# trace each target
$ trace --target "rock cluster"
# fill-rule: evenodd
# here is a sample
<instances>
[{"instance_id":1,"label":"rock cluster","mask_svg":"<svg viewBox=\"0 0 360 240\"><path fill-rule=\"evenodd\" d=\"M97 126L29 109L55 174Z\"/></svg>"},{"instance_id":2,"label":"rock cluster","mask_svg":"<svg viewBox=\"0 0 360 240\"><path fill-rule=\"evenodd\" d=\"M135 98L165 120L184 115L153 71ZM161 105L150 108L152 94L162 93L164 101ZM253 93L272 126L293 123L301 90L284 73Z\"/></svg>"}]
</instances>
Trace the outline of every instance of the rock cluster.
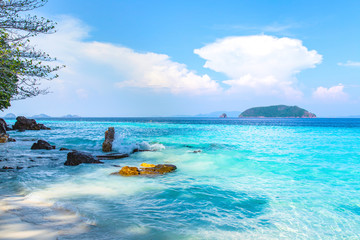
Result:
<instances>
[{"instance_id":1,"label":"rock cluster","mask_svg":"<svg viewBox=\"0 0 360 240\"><path fill-rule=\"evenodd\" d=\"M105 133L105 139L103 143L102 148L103 152L111 152L112 150L112 143L114 140L115 135L115 131L114 127L109 127L107 131Z\"/></svg>"},{"instance_id":2,"label":"rock cluster","mask_svg":"<svg viewBox=\"0 0 360 240\"><path fill-rule=\"evenodd\" d=\"M67 155L67 160L64 164L64 165L69 166L76 166L83 163L88 163L86 164L93 163L104 163L94 158L91 154L75 151L72 152L69 152Z\"/></svg>"},{"instance_id":3,"label":"rock cluster","mask_svg":"<svg viewBox=\"0 0 360 240\"><path fill-rule=\"evenodd\" d=\"M156 165L152 164L143 163L141 164L142 168L138 169L137 167L132 167L126 166L124 167L118 172L113 173L112 175L132 176L143 175L159 175L164 174L175 171L177 169L175 165L167 164L160 164Z\"/></svg>"},{"instance_id":4,"label":"rock cluster","mask_svg":"<svg viewBox=\"0 0 360 240\"><path fill-rule=\"evenodd\" d=\"M47 150L55 149L55 146L51 145L47 142L43 140L38 140L37 142L32 145L31 149L34 150L44 149Z\"/></svg>"},{"instance_id":5,"label":"rock cluster","mask_svg":"<svg viewBox=\"0 0 360 240\"><path fill-rule=\"evenodd\" d=\"M20 116L15 119L17 120L16 122L13 126L13 130L49 130L51 129L42 124L37 123L36 120L32 119L27 119L27 118L23 116Z\"/></svg>"}]
</instances>

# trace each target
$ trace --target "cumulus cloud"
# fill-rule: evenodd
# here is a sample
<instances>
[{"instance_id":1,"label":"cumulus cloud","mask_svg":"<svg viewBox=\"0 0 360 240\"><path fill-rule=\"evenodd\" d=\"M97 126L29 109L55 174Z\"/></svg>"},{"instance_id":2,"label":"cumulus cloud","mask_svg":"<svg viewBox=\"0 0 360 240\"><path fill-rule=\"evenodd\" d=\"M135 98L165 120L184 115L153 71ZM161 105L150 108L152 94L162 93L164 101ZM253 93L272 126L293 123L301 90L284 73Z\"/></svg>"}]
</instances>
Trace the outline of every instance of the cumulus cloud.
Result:
<instances>
[{"instance_id":1,"label":"cumulus cloud","mask_svg":"<svg viewBox=\"0 0 360 240\"><path fill-rule=\"evenodd\" d=\"M108 43L98 42L94 41L90 42L85 40L88 35L89 28L76 19L69 17L62 17L58 24L59 28L57 34L47 35L34 41L45 50L66 64L68 66L62 70L61 76L76 79L76 83L74 82L66 84L74 85L86 78L87 83L93 78L97 78L98 82L105 84L111 84L119 88L128 87L147 88L159 90L176 94L180 93L201 94L213 93L221 90L218 83L207 75L199 75L194 71L188 69L186 65L171 60L169 56L164 54L159 54L151 52L141 53L129 48ZM79 97L86 98L88 94L86 89L81 88L76 91ZM104 79L105 74L109 79Z\"/></svg>"},{"instance_id":2,"label":"cumulus cloud","mask_svg":"<svg viewBox=\"0 0 360 240\"><path fill-rule=\"evenodd\" d=\"M123 77L123 80L116 83L116 86L121 87L136 87L143 88L164 89L176 94L177 93L187 92L196 93L203 93L216 92L220 90L218 83L210 78L208 75L198 75L193 71L188 70L185 64L181 64L170 60L169 56L150 52L148 53L138 53L128 48L116 46L110 44L95 42L89 44L84 50L84 53L89 57L102 62L110 66Z\"/></svg>"},{"instance_id":3,"label":"cumulus cloud","mask_svg":"<svg viewBox=\"0 0 360 240\"><path fill-rule=\"evenodd\" d=\"M348 61L345 63L338 63L339 66L354 67L360 67L360 62Z\"/></svg>"},{"instance_id":4,"label":"cumulus cloud","mask_svg":"<svg viewBox=\"0 0 360 240\"><path fill-rule=\"evenodd\" d=\"M250 88L261 94L267 94L284 95L291 98L298 98L302 96L302 92L295 87L297 80L294 76L301 71L308 68L313 68L322 61L322 56L314 50L309 51L300 40L288 38L281 38L265 35L255 35L253 36L228 37L207 45L199 49L193 51L207 61L203 67L226 74L230 79L222 82L230 86L230 91L236 91Z\"/></svg>"},{"instance_id":5,"label":"cumulus cloud","mask_svg":"<svg viewBox=\"0 0 360 240\"><path fill-rule=\"evenodd\" d=\"M348 99L348 95L344 92L344 87L342 84L338 84L338 85L330 87L330 88L323 87L321 86L316 89L313 93L313 97L316 99L323 100L338 100L343 101Z\"/></svg>"}]
</instances>

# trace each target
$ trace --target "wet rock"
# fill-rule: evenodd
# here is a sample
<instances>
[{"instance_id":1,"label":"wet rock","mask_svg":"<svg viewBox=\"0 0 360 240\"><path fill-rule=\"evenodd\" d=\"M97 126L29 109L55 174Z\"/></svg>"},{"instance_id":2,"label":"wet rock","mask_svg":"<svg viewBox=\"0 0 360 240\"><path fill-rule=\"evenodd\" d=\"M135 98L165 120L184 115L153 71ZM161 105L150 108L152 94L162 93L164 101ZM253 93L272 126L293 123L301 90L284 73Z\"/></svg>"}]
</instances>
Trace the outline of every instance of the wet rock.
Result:
<instances>
[{"instance_id":1,"label":"wet rock","mask_svg":"<svg viewBox=\"0 0 360 240\"><path fill-rule=\"evenodd\" d=\"M9 142L15 142L17 141L13 138L10 138L9 136L8 141Z\"/></svg>"},{"instance_id":2,"label":"wet rock","mask_svg":"<svg viewBox=\"0 0 360 240\"><path fill-rule=\"evenodd\" d=\"M109 127L107 131L105 133L105 139L103 143L102 148L103 152L108 152L112 151L112 143L114 140L115 135L115 131L114 127Z\"/></svg>"},{"instance_id":3,"label":"wet rock","mask_svg":"<svg viewBox=\"0 0 360 240\"><path fill-rule=\"evenodd\" d=\"M72 151L70 149L64 148L63 147L58 150L60 151Z\"/></svg>"},{"instance_id":4,"label":"wet rock","mask_svg":"<svg viewBox=\"0 0 360 240\"><path fill-rule=\"evenodd\" d=\"M55 146L51 145L47 142L43 140L38 140L37 142L32 145L31 149L34 150L44 149L47 150L55 149Z\"/></svg>"},{"instance_id":5,"label":"wet rock","mask_svg":"<svg viewBox=\"0 0 360 240\"><path fill-rule=\"evenodd\" d=\"M160 175L172 172L176 170L178 168L174 165L168 164L160 164L156 165L150 164L146 164L148 165L150 165L155 167L145 167L139 170L137 167L132 167L126 166L122 168L119 172L115 172L110 175L113 175L129 176L146 175Z\"/></svg>"},{"instance_id":6,"label":"wet rock","mask_svg":"<svg viewBox=\"0 0 360 240\"><path fill-rule=\"evenodd\" d=\"M64 165L69 166L76 166L83 163L91 164L104 163L94 158L91 154L75 151L72 152L69 152L67 155L67 160L64 164Z\"/></svg>"},{"instance_id":7,"label":"wet rock","mask_svg":"<svg viewBox=\"0 0 360 240\"><path fill-rule=\"evenodd\" d=\"M4 119L0 118L0 134L6 134L7 129L7 125Z\"/></svg>"},{"instance_id":8,"label":"wet rock","mask_svg":"<svg viewBox=\"0 0 360 240\"><path fill-rule=\"evenodd\" d=\"M38 124L34 119L27 119L27 118L23 116L20 116L15 119L17 120L16 122L13 126L13 130L17 130L21 131L28 130L49 130L51 129L47 127L42 124Z\"/></svg>"},{"instance_id":9,"label":"wet rock","mask_svg":"<svg viewBox=\"0 0 360 240\"><path fill-rule=\"evenodd\" d=\"M174 165L168 164L159 164L154 167L152 167L141 169L140 174L143 175L161 174L164 174L175 171L178 168Z\"/></svg>"},{"instance_id":10,"label":"wet rock","mask_svg":"<svg viewBox=\"0 0 360 240\"><path fill-rule=\"evenodd\" d=\"M192 153L201 153L203 151L201 150L194 150L196 151L192 151Z\"/></svg>"},{"instance_id":11,"label":"wet rock","mask_svg":"<svg viewBox=\"0 0 360 240\"><path fill-rule=\"evenodd\" d=\"M3 166L2 169L5 170L10 170L15 168L11 167Z\"/></svg>"},{"instance_id":12,"label":"wet rock","mask_svg":"<svg viewBox=\"0 0 360 240\"><path fill-rule=\"evenodd\" d=\"M136 167L132 167L126 166L122 168L119 172L120 175L125 176L131 176L140 175L140 172L138 168Z\"/></svg>"},{"instance_id":13,"label":"wet rock","mask_svg":"<svg viewBox=\"0 0 360 240\"><path fill-rule=\"evenodd\" d=\"M149 167L153 167L157 166L153 164L143 163L139 166L147 168Z\"/></svg>"},{"instance_id":14,"label":"wet rock","mask_svg":"<svg viewBox=\"0 0 360 240\"><path fill-rule=\"evenodd\" d=\"M130 153L144 152L154 152L157 150L142 150L137 148L135 149Z\"/></svg>"},{"instance_id":15,"label":"wet rock","mask_svg":"<svg viewBox=\"0 0 360 240\"><path fill-rule=\"evenodd\" d=\"M129 154L108 154L106 155L101 155L95 156L99 159L104 160L111 160L124 158L129 157Z\"/></svg>"},{"instance_id":16,"label":"wet rock","mask_svg":"<svg viewBox=\"0 0 360 240\"><path fill-rule=\"evenodd\" d=\"M8 142L9 136L6 134L0 134L0 143L4 143Z\"/></svg>"},{"instance_id":17,"label":"wet rock","mask_svg":"<svg viewBox=\"0 0 360 240\"><path fill-rule=\"evenodd\" d=\"M23 169L24 167L17 166L16 169L19 170Z\"/></svg>"},{"instance_id":18,"label":"wet rock","mask_svg":"<svg viewBox=\"0 0 360 240\"><path fill-rule=\"evenodd\" d=\"M122 167L119 165L111 165L114 167Z\"/></svg>"}]
</instances>

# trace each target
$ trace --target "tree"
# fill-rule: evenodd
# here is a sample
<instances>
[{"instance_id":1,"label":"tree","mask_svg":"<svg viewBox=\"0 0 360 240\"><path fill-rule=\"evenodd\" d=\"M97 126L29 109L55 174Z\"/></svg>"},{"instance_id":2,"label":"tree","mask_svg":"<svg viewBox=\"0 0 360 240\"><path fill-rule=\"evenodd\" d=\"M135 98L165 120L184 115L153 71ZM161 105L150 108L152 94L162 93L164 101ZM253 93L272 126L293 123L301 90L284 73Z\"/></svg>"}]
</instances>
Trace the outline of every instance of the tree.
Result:
<instances>
[{"instance_id":1,"label":"tree","mask_svg":"<svg viewBox=\"0 0 360 240\"><path fill-rule=\"evenodd\" d=\"M55 23L48 19L36 16L26 15L27 12L43 6L47 3L47 0L0 0L0 69L0 110L9 107L11 100L22 99L48 93L48 89L42 89L39 87L41 79L51 80L59 76L53 73L61 67L54 65L48 63L57 59L51 57L46 53L37 49L30 44L30 38L34 37L40 34L46 34L53 33L55 28Z\"/></svg>"}]
</instances>

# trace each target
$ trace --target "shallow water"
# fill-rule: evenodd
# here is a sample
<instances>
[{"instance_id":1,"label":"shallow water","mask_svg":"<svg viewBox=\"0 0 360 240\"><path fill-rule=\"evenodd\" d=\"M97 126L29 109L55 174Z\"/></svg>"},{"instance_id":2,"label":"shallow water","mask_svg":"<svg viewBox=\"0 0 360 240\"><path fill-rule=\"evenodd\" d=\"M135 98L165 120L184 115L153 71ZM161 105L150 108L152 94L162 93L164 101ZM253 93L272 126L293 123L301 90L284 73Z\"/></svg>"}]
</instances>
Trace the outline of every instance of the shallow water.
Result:
<instances>
[{"instance_id":1,"label":"shallow water","mask_svg":"<svg viewBox=\"0 0 360 240\"><path fill-rule=\"evenodd\" d=\"M102 118L104 119L37 120L53 129L49 131L8 132L17 142L0 145L0 166L26 167L20 170L0 172L0 195L18 193L24 194L29 199L50 203L55 208L67 209L76 212L90 226L86 232L61 236L60 239L276 239L360 239L360 119L195 119L173 118ZM134 153L128 158L116 160L106 160L104 165L81 165L74 167L64 166L67 152L57 151L61 147L91 152L95 155L100 153L105 130L111 126L115 126L116 138L113 149L118 152L129 152L139 146L143 149L152 149L158 151ZM109 176L120 169L112 165L139 166L142 162L175 164L178 168L176 172L156 177L133 177ZM36 139L43 139L58 147L55 151L29 150ZM42 221L41 213L37 216L26 221ZM202 153L192 153L200 149Z\"/></svg>"}]
</instances>

